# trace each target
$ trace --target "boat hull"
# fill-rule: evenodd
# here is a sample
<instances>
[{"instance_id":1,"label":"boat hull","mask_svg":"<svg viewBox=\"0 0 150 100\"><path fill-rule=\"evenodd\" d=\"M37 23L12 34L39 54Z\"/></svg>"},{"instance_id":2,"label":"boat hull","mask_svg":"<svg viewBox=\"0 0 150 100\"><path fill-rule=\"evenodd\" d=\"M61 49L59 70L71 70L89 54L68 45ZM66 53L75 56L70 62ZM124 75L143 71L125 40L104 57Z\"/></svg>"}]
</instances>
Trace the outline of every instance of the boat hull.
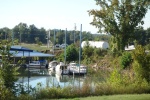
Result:
<instances>
[{"instance_id":1,"label":"boat hull","mask_svg":"<svg viewBox=\"0 0 150 100\"><path fill-rule=\"evenodd\" d=\"M69 75L85 75L87 73L86 70L79 70L81 71L74 69L69 69Z\"/></svg>"}]
</instances>

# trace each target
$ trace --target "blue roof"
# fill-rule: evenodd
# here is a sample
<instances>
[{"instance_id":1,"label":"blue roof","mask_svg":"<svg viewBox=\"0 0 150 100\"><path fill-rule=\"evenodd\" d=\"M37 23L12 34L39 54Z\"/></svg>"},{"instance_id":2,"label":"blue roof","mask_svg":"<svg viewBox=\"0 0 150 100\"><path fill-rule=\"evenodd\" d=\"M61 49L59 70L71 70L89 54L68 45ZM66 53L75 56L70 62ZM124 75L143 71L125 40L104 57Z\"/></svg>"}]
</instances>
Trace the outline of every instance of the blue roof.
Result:
<instances>
[{"instance_id":1,"label":"blue roof","mask_svg":"<svg viewBox=\"0 0 150 100\"><path fill-rule=\"evenodd\" d=\"M33 52L33 50L20 46L11 46L10 50L13 51L24 51Z\"/></svg>"},{"instance_id":2,"label":"blue roof","mask_svg":"<svg viewBox=\"0 0 150 100\"><path fill-rule=\"evenodd\" d=\"M24 47L18 46L11 46L10 52L13 56L14 57L53 57L56 56L52 54L48 54L35 51Z\"/></svg>"}]
</instances>

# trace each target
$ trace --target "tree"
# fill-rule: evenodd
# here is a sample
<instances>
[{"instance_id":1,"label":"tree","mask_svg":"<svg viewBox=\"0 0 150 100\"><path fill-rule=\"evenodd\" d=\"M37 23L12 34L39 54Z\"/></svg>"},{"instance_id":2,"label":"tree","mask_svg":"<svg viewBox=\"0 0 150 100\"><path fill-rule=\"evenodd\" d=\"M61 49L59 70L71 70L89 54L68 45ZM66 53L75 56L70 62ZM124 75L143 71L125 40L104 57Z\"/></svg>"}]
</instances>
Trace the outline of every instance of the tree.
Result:
<instances>
[{"instance_id":1,"label":"tree","mask_svg":"<svg viewBox=\"0 0 150 100\"><path fill-rule=\"evenodd\" d=\"M150 82L150 78L149 80L150 74L150 55L148 54L146 54L145 50L141 45L137 45L136 48L132 53L133 61L133 66L132 64L133 68L134 72L135 72L135 76L136 78L140 78L144 79L144 78L149 82Z\"/></svg>"},{"instance_id":2,"label":"tree","mask_svg":"<svg viewBox=\"0 0 150 100\"><path fill-rule=\"evenodd\" d=\"M138 45L142 45L142 46L146 45L147 41L147 37L148 39L146 32L143 28L144 27L140 27L136 29L134 33L135 35L134 36L136 41Z\"/></svg>"},{"instance_id":3,"label":"tree","mask_svg":"<svg viewBox=\"0 0 150 100\"><path fill-rule=\"evenodd\" d=\"M9 52L10 50L11 43L9 41L5 40L3 41L1 41L0 44L0 53L2 61L1 63L0 72L0 79L3 83L4 86L2 87L5 87L11 91L12 91L12 93L15 88L15 81L17 80L16 75L18 75L17 71L18 69L18 68L17 66L21 63L15 64L17 65L12 65L13 60L11 58L12 54Z\"/></svg>"},{"instance_id":4,"label":"tree","mask_svg":"<svg viewBox=\"0 0 150 100\"><path fill-rule=\"evenodd\" d=\"M93 17L93 21L90 23L98 28L99 28L99 32L104 32L108 33L112 35L112 42L113 44L112 49L116 51L123 51L125 46L129 43L130 38L134 37L133 36L134 30L138 25L142 25L144 23L142 19L143 19L150 5L150 1L148 0L94 0L96 1L96 5L98 5L100 6L100 10L89 10L89 15L92 15Z\"/></svg>"},{"instance_id":5,"label":"tree","mask_svg":"<svg viewBox=\"0 0 150 100\"><path fill-rule=\"evenodd\" d=\"M147 43L148 45L150 42L150 29L149 27L146 31Z\"/></svg>"},{"instance_id":6,"label":"tree","mask_svg":"<svg viewBox=\"0 0 150 100\"><path fill-rule=\"evenodd\" d=\"M72 44L68 46L66 50L66 60L70 62L71 61L76 61L77 60L79 56L77 55L79 55L77 49L74 44Z\"/></svg>"}]
</instances>

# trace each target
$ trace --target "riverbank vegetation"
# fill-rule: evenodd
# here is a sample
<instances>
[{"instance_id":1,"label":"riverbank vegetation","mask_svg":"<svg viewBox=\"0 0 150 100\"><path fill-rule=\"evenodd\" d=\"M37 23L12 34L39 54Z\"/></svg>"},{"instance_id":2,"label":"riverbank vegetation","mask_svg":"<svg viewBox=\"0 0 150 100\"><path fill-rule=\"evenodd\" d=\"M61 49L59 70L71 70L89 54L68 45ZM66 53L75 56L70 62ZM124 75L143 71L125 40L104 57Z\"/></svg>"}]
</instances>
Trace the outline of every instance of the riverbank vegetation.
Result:
<instances>
[{"instance_id":1,"label":"riverbank vegetation","mask_svg":"<svg viewBox=\"0 0 150 100\"><path fill-rule=\"evenodd\" d=\"M150 60L150 54L145 52L145 48L140 45L137 45L134 51L125 51L121 54L117 55L114 55L109 52L109 50L99 50L88 46L84 48L82 52L83 54L83 58L82 63L86 64L88 67L88 71L87 76L93 77L100 77L98 78L103 81L96 81L92 86L90 79L86 79L83 83L81 88L81 86L77 86L71 87L73 86L67 86L63 88L57 86L55 87L50 87L42 88L42 84L37 84L37 88L30 88L30 91L27 91L27 87L25 86L18 85L19 89L18 90L16 86L16 91L14 88L14 91L10 91L11 88L7 88L3 82L5 82L6 81L1 81L1 89L2 91L0 96L3 100L3 98L10 99L28 99L32 100L37 99L51 99L70 98L83 97L94 96L105 95L126 94L137 94L150 93L150 78L149 80L150 74L150 66L149 68ZM15 74L5 72L4 75L7 73L7 76L11 75L11 77L13 77L17 75ZM92 54L88 57L85 52L89 49L88 54ZM1 76L3 76L2 73L4 69L1 69ZM90 58L90 63L86 60ZM12 70L16 73L17 73L17 68L16 70ZM4 65L6 69L7 69L7 65ZM1 77L1 79L6 79L3 77ZM70 50L74 52L74 49ZM93 52L94 50L99 52ZM8 45L8 49L9 47L11 45ZM14 81L12 80L13 84L15 80ZM91 48L91 51L90 49L86 48ZM91 59L92 57L93 55L93 59ZM11 95L11 97L9 96L7 95ZM14 87L15 85L11 86ZM0 46L3 47L3 45ZM9 62L6 63L9 64ZM104 73L101 72L103 71Z\"/></svg>"},{"instance_id":2,"label":"riverbank vegetation","mask_svg":"<svg viewBox=\"0 0 150 100\"><path fill-rule=\"evenodd\" d=\"M11 59L11 55L9 51L11 45L18 44L22 42L27 43L36 43L40 46L46 43L46 31L42 28L38 29L33 25L28 26L22 22L11 30L7 28L0 29L1 36L0 47L1 62L0 63L0 100L20 100L51 99L70 98L94 96L110 95L123 94L150 94L150 44L149 46L150 40L150 27L146 31L140 26L143 22L142 20L146 13L149 7L149 0L132 1L126 0L121 1L115 0L109 3L102 0L96 0L97 5L98 5L103 9L97 10L90 10L88 13L94 17L93 21L91 24L99 28L99 31L104 31L110 35L93 35L88 32L84 32L83 37L85 41L95 40L99 41L101 40L109 42L110 48L106 49L92 47L88 45L82 49L82 63L88 66L88 71L87 76L92 77L99 77L98 81L94 83L90 83L90 79L85 79L81 87L80 85L72 87L73 86L67 86L62 88L58 86L54 87L49 87L43 88L42 84L38 83L36 88L27 87L22 85L17 85L13 83L17 80L16 77L18 74L18 67L23 63L23 59L15 66L11 64L14 61ZM75 43L73 43L73 36L72 31L67 33L67 44L69 44L66 50L66 58L68 62L73 61L78 62L79 42L79 31L76 31L77 35L75 39ZM53 34L57 31L57 38L56 43L63 44L64 40L63 36L64 30L50 30ZM57 54L56 55L55 59L59 61L64 61L64 49L63 49L53 53ZM125 51L124 47L129 45L134 43L135 49L130 51ZM11 34L9 33L14 33L15 39ZM41 50L40 47L35 49ZM23 36L26 38L21 38ZM53 42L55 41L51 38Z\"/></svg>"}]
</instances>

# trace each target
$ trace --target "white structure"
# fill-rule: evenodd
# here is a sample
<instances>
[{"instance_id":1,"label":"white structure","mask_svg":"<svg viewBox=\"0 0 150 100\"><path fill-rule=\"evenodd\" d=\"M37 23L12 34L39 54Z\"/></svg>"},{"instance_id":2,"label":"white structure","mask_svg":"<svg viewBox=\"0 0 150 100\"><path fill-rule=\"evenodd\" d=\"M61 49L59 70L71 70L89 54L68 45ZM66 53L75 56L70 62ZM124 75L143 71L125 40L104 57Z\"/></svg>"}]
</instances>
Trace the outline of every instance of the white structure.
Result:
<instances>
[{"instance_id":1,"label":"white structure","mask_svg":"<svg viewBox=\"0 0 150 100\"><path fill-rule=\"evenodd\" d=\"M82 49L83 47L88 45L89 43L89 46L99 48L105 49L109 48L109 46L108 42L102 41L83 41L81 44Z\"/></svg>"},{"instance_id":2,"label":"white structure","mask_svg":"<svg viewBox=\"0 0 150 100\"><path fill-rule=\"evenodd\" d=\"M135 46L133 45L129 45L131 46L125 47L126 52L127 51L136 49L135 48Z\"/></svg>"},{"instance_id":3,"label":"white structure","mask_svg":"<svg viewBox=\"0 0 150 100\"><path fill-rule=\"evenodd\" d=\"M80 65L80 66L76 63L75 62L71 62L68 67L69 69L69 74L73 75L73 74L77 75L75 74L80 75L80 74L83 75L87 73L87 67L83 65Z\"/></svg>"},{"instance_id":4,"label":"white structure","mask_svg":"<svg viewBox=\"0 0 150 100\"><path fill-rule=\"evenodd\" d=\"M58 64L58 62L54 60L54 61L49 62L49 66L48 67L49 71L53 71L51 72L55 71L55 68Z\"/></svg>"},{"instance_id":5,"label":"white structure","mask_svg":"<svg viewBox=\"0 0 150 100\"><path fill-rule=\"evenodd\" d=\"M59 62L61 63L57 65L55 69L56 74L61 75L65 75L69 74L69 69L68 71L67 64L66 66L63 62Z\"/></svg>"}]
</instances>

